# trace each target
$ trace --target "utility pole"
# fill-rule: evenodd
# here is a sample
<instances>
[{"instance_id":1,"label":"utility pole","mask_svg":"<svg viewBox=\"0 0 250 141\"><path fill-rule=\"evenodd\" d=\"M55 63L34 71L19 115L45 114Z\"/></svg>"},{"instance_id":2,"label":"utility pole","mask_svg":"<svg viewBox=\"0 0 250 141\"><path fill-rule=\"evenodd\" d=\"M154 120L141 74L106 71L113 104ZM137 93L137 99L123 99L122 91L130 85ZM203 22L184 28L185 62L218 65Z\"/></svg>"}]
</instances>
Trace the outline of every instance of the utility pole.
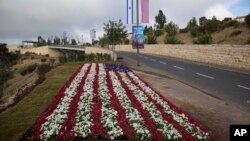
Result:
<instances>
[{"instance_id":1,"label":"utility pole","mask_svg":"<svg viewBox=\"0 0 250 141\"><path fill-rule=\"evenodd\" d=\"M139 48L139 43L138 39L139 41L138 37L136 43L137 41L137 66L140 66L140 62L139 53L140 55ZM137 18L136 23L138 27L139 25L139 0L136 0L136 5L137 9L136 14L137 12Z\"/></svg>"}]
</instances>

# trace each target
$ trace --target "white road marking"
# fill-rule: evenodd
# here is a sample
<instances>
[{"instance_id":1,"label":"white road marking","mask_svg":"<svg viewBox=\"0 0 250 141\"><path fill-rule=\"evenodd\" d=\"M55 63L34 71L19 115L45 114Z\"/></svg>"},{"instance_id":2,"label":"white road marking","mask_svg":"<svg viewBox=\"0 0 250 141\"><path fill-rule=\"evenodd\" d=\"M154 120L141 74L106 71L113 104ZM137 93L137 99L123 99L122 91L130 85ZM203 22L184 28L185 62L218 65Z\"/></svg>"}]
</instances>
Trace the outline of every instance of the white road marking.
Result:
<instances>
[{"instance_id":1,"label":"white road marking","mask_svg":"<svg viewBox=\"0 0 250 141\"><path fill-rule=\"evenodd\" d=\"M199 73L195 73L198 75L211 79L216 79L214 77L206 75Z\"/></svg>"},{"instance_id":2,"label":"white road marking","mask_svg":"<svg viewBox=\"0 0 250 141\"><path fill-rule=\"evenodd\" d=\"M177 66L172 66L175 68L182 70L184 70L184 68Z\"/></svg>"},{"instance_id":3,"label":"white road marking","mask_svg":"<svg viewBox=\"0 0 250 141\"><path fill-rule=\"evenodd\" d=\"M152 61L157 61L154 59L149 59Z\"/></svg>"},{"instance_id":4,"label":"white road marking","mask_svg":"<svg viewBox=\"0 0 250 141\"><path fill-rule=\"evenodd\" d=\"M239 87L245 89L250 90L250 88L245 86L240 85L236 85Z\"/></svg>"},{"instance_id":5,"label":"white road marking","mask_svg":"<svg viewBox=\"0 0 250 141\"><path fill-rule=\"evenodd\" d=\"M160 61L159 60L160 63L166 65L167 63Z\"/></svg>"}]
</instances>

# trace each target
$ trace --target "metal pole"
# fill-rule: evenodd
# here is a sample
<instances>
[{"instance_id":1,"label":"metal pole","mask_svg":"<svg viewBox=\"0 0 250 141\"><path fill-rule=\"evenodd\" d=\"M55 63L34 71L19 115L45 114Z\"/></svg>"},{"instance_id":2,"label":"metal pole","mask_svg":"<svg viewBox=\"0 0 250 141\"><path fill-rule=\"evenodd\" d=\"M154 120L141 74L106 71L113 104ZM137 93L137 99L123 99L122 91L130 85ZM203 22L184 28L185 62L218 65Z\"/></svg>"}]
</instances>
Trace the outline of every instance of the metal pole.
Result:
<instances>
[{"instance_id":1,"label":"metal pole","mask_svg":"<svg viewBox=\"0 0 250 141\"><path fill-rule=\"evenodd\" d=\"M136 0L137 12L136 11L137 15L137 21L136 19L137 23L136 21L137 26L139 26L139 0ZM139 50L139 46L138 37L137 39L137 66L140 66L139 54L140 54Z\"/></svg>"}]
</instances>

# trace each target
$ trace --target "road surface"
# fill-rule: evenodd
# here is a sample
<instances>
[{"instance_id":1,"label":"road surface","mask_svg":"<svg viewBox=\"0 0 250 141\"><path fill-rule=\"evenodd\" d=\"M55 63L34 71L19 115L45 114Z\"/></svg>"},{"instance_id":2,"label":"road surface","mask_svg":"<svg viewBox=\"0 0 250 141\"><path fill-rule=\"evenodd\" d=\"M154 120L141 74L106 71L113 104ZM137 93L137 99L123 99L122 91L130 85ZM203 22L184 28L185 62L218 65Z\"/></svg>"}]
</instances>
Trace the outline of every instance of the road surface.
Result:
<instances>
[{"instance_id":1,"label":"road surface","mask_svg":"<svg viewBox=\"0 0 250 141\"><path fill-rule=\"evenodd\" d=\"M175 79L185 83L193 87L201 90L214 97L225 101L230 104L234 104L247 110L250 111L250 75L234 72L219 69L199 64L172 58L160 56L150 55L144 54L140 54L140 61L141 65L145 65L152 68L157 70L162 74L169 76ZM130 59L135 60L137 59L137 54L128 52L118 52L119 56L123 57L123 61L129 61Z\"/></svg>"}]
</instances>

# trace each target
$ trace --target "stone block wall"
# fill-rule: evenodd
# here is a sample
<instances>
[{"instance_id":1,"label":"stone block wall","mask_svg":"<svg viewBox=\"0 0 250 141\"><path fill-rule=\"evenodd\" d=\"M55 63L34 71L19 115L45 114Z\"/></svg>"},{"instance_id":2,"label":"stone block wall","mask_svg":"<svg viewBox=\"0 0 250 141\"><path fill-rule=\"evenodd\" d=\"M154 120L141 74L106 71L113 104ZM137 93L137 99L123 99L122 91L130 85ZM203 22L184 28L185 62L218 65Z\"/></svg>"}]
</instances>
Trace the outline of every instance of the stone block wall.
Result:
<instances>
[{"instance_id":1,"label":"stone block wall","mask_svg":"<svg viewBox=\"0 0 250 141\"><path fill-rule=\"evenodd\" d=\"M223 66L240 69L250 70L250 46L232 45L145 45L145 48L140 50L141 54L142 53L167 56L184 59L198 62L211 64ZM119 46L116 46L116 50L132 52L136 52L136 49L132 49L132 45L123 45Z\"/></svg>"}]
</instances>

